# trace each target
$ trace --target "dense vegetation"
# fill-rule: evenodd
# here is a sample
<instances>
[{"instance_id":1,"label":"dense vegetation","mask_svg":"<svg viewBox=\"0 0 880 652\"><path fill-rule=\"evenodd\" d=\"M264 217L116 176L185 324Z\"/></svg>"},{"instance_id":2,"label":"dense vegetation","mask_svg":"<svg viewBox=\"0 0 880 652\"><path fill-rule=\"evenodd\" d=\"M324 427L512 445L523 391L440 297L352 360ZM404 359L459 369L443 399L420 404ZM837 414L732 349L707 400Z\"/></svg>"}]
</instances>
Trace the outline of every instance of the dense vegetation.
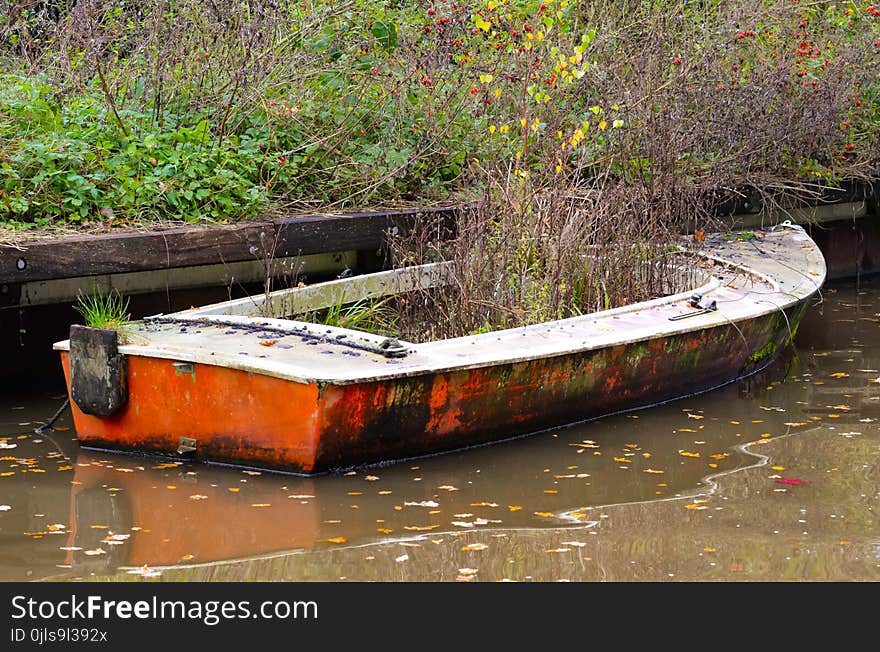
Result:
<instances>
[{"instance_id":1,"label":"dense vegetation","mask_svg":"<svg viewBox=\"0 0 880 652\"><path fill-rule=\"evenodd\" d=\"M565 0L150 0L110 3L93 0L0 1L0 221L15 228L93 221L183 220L217 222L257 216L274 209L336 209L405 202L449 201L482 196L500 178L536 189L553 188L590 196L598 188L626 196L621 205L659 212L663 220L704 208L712 190L750 184L768 191L800 181L829 181L866 174L878 166L880 9L870 2L800 2L796 0L596 0L588 3Z\"/></svg>"}]
</instances>

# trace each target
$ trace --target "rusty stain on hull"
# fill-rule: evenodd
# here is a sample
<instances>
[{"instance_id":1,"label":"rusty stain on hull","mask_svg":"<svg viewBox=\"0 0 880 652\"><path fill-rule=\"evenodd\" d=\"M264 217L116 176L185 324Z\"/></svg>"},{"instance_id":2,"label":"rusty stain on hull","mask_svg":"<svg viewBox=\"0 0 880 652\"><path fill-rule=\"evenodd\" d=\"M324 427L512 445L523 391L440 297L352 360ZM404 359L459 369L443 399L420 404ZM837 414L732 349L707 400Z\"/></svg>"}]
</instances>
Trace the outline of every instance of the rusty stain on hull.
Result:
<instances>
[{"instance_id":1,"label":"rusty stain on hull","mask_svg":"<svg viewBox=\"0 0 880 652\"><path fill-rule=\"evenodd\" d=\"M706 290L728 305L714 313L679 322L669 319L687 309L680 296L539 326L412 346L409 357L392 361L372 352L352 356L335 344L342 329L328 329L325 341L298 339L298 331L274 336L284 346L259 347L260 325L284 323L237 316L252 329L242 334L207 316L191 316L183 324L145 325L138 334L151 339L149 345L125 347L129 368L129 402L122 411L106 419L86 414L71 404L78 437L84 446L175 456L181 437L195 439L194 459L308 474L435 453L501 440L695 394L734 381L769 364L790 339L825 275L824 259L802 230L768 237L760 246L774 255L755 256L751 247L721 243L718 248L732 261ZM70 359L64 343L57 344L69 385ZM193 373L179 373L183 361Z\"/></svg>"}]
</instances>

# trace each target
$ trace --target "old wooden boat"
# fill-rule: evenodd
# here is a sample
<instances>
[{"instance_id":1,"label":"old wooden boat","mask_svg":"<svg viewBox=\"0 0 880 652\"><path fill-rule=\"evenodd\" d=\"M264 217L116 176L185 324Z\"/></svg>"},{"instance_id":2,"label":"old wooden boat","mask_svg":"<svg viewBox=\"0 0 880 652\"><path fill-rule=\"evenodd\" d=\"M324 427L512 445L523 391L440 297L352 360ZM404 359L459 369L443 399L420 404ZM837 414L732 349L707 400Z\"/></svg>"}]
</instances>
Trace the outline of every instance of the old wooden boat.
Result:
<instances>
[{"instance_id":1,"label":"old wooden boat","mask_svg":"<svg viewBox=\"0 0 880 652\"><path fill-rule=\"evenodd\" d=\"M791 340L804 313L824 282L826 269L822 253L802 228L785 224L751 238L710 236L691 260L701 279L689 291L615 309L542 324L415 344L355 330L260 316L271 306L291 315L335 305L345 298L377 297L443 282L449 271L442 263L356 276L145 319L134 323L123 343L115 332L72 326L70 339L56 343L67 379L75 428L81 445L307 474L399 460L497 441L688 396L727 384L766 367Z\"/></svg>"}]
</instances>

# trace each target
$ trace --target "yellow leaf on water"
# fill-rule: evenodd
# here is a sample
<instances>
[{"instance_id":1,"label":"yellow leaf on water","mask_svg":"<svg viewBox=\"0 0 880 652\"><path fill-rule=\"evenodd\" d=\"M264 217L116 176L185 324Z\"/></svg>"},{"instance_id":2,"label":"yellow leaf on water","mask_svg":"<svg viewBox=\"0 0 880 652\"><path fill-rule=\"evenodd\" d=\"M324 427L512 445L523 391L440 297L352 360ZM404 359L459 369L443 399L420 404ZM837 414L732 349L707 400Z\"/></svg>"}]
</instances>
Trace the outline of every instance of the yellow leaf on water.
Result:
<instances>
[{"instance_id":1,"label":"yellow leaf on water","mask_svg":"<svg viewBox=\"0 0 880 652\"><path fill-rule=\"evenodd\" d=\"M692 503L684 506L686 507L684 508L691 510L700 510L707 509L707 506L696 503Z\"/></svg>"},{"instance_id":2,"label":"yellow leaf on water","mask_svg":"<svg viewBox=\"0 0 880 652\"><path fill-rule=\"evenodd\" d=\"M679 454L682 456L696 458L700 457L702 455L698 452L694 452L682 450L679 450Z\"/></svg>"},{"instance_id":3,"label":"yellow leaf on water","mask_svg":"<svg viewBox=\"0 0 880 652\"><path fill-rule=\"evenodd\" d=\"M848 377L849 375L848 373L842 372L837 372L830 374L830 377L839 378Z\"/></svg>"},{"instance_id":4,"label":"yellow leaf on water","mask_svg":"<svg viewBox=\"0 0 880 652\"><path fill-rule=\"evenodd\" d=\"M487 549L488 545L481 543L473 543L475 544L470 544L462 546L461 549L463 551L477 551Z\"/></svg>"},{"instance_id":5,"label":"yellow leaf on water","mask_svg":"<svg viewBox=\"0 0 880 652\"><path fill-rule=\"evenodd\" d=\"M543 493L548 494L557 494L558 492L558 490L549 489L545 489L543 492Z\"/></svg>"},{"instance_id":6,"label":"yellow leaf on water","mask_svg":"<svg viewBox=\"0 0 880 652\"><path fill-rule=\"evenodd\" d=\"M268 507L272 505L268 503L255 503L250 505L252 506L250 507Z\"/></svg>"},{"instance_id":7,"label":"yellow leaf on water","mask_svg":"<svg viewBox=\"0 0 880 652\"><path fill-rule=\"evenodd\" d=\"M472 507L498 507L497 503L482 501L484 502L472 503L469 505Z\"/></svg>"},{"instance_id":8,"label":"yellow leaf on water","mask_svg":"<svg viewBox=\"0 0 880 652\"><path fill-rule=\"evenodd\" d=\"M508 507L509 511L513 512L518 511L522 509L522 506L516 505L508 505Z\"/></svg>"},{"instance_id":9,"label":"yellow leaf on water","mask_svg":"<svg viewBox=\"0 0 880 652\"><path fill-rule=\"evenodd\" d=\"M534 514L540 517L551 517L555 515L551 512L534 512Z\"/></svg>"},{"instance_id":10,"label":"yellow leaf on water","mask_svg":"<svg viewBox=\"0 0 880 652\"><path fill-rule=\"evenodd\" d=\"M705 547L703 550L703 552L708 553L715 553L716 551L716 549L711 547Z\"/></svg>"},{"instance_id":11,"label":"yellow leaf on water","mask_svg":"<svg viewBox=\"0 0 880 652\"><path fill-rule=\"evenodd\" d=\"M653 474L662 474L666 472L662 470L652 469L648 468L650 469L644 469L643 472Z\"/></svg>"},{"instance_id":12,"label":"yellow leaf on water","mask_svg":"<svg viewBox=\"0 0 880 652\"><path fill-rule=\"evenodd\" d=\"M238 487L230 487L229 486L228 491L231 492L235 493L240 491L240 488Z\"/></svg>"},{"instance_id":13,"label":"yellow leaf on water","mask_svg":"<svg viewBox=\"0 0 880 652\"><path fill-rule=\"evenodd\" d=\"M569 552L572 550L569 548L555 548L551 549L548 549L543 552L547 553L560 553Z\"/></svg>"},{"instance_id":14,"label":"yellow leaf on water","mask_svg":"<svg viewBox=\"0 0 880 652\"><path fill-rule=\"evenodd\" d=\"M630 463L631 461L629 458L625 457L615 457L612 459L616 462L621 463Z\"/></svg>"},{"instance_id":15,"label":"yellow leaf on water","mask_svg":"<svg viewBox=\"0 0 880 652\"><path fill-rule=\"evenodd\" d=\"M438 525L429 525L427 526L404 526L403 530L412 531L430 531L441 526Z\"/></svg>"},{"instance_id":16,"label":"yellow leaf on water","mask_svg":"<svg viewBox=\"0 0 880 652\"><path fill-rule=\"evenodd\" d=\"M377 532L384 534L389 534L393 532L393 529L385 528L377 528Z\"/></svg>"},{"instance_id":17,"label":"yellow leaf on water","mask_svg":"<svg viewBox=\"0 0 880 652\"><path fill-rule=\"evenodd\" d=\"M347 542L346 538L341 536L337 536L339 537L334 537L327 539L328 542L338 544L342 544Z\"/></svg>"},{"instance_id":18,"label":"yellow leaf on water","mask_svg":"<svg viewBox=\"0 0 880 652\"><path fill-rule=\"evenodd\" d=\"M784 466L774 465L776 466L771 466L770 469L776 471L780 471L785 470L785 467Z\"/></svg>"}]
</instances>

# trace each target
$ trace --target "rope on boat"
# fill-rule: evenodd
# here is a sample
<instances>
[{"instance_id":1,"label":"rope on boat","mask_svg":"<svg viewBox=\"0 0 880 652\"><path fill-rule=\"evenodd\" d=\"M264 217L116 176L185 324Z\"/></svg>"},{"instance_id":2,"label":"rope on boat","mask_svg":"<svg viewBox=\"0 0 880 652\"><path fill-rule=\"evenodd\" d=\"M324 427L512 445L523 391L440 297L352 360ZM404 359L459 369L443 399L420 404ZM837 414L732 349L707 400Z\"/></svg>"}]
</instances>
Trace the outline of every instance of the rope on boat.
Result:
<instances>
[{"instance_id":1,"label":"rope on boat","mask_svg":"<svg viewBox=\"0 0 880 652\"><path fill-rule=\"evenodd\" d=\"M143 322L157 322L188 326L215 325L227 327L239 330L255 332L267 332L285 336L295 335L305 339L327 344L343 346L373 353L389 358L397 358L406 357L409 352L407 347L395 338L386 338L377 345L373 345L350 339L344 334L329 336L295 328L286 328L265 324L261 325L216 319L200 321L158 315L144 318Z\"/></svg>"},{"instance_id":2,"label":"rope on boat","mask_svg":"<svg viewBox=\"0 0 880 652\"><path fill-rule=\"evenodd\" d=\"M34 429L34 434L41 434L48 429L53 429L54 423L58 420L65 409L69 406L70 398L68 397L63 404L47 422Z\"/></svg>"}]
</instances>

